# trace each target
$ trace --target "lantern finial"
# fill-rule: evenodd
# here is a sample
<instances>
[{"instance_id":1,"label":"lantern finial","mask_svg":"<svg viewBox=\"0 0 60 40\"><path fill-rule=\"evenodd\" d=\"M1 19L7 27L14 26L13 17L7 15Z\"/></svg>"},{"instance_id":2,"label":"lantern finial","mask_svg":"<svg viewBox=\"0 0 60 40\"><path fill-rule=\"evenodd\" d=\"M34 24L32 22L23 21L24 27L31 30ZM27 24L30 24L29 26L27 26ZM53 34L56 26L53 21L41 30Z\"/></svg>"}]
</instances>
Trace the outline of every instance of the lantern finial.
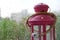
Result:
<instances>
[{"instance_id":1,"label":"lantern finial","mask_svg":"<svg viewBox=\"0 0 60 40\"><path fill-rule=\"evenodd\" d=\"M43 3L38 3L40 4L35 5L34 9L36 13L37 12L47 12L49 7L49 6Z\"/></svg>"}]
</instances>

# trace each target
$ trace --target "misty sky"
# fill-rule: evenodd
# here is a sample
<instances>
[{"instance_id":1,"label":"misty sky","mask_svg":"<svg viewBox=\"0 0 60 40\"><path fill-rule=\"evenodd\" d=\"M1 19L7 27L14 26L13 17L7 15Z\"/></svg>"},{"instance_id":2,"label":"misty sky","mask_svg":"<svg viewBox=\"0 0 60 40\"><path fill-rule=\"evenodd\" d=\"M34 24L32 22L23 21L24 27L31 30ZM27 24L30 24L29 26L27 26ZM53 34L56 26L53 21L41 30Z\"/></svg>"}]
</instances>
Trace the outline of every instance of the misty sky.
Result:
<instances>
[{"instance_id":1,"label":"misty sky","mask_svg":"<svg viewBox=\"0 0 60 40\"><path fill-rule=\"evenodd\" d=\"M60 10L60 3L59 5L60 1L60 0L0 0L0 4L1 14L2 17L10 17L11 12L12 13L16 13L15 12L17 13L22 11L20 10L27 9L28 9L28 11L33 13L34 11L33 7L35 7L33 6L39 3L44 3L49 5L52 11L53 9L54 11L58 10L56 11Z\"/></svg>"}]
</instances>

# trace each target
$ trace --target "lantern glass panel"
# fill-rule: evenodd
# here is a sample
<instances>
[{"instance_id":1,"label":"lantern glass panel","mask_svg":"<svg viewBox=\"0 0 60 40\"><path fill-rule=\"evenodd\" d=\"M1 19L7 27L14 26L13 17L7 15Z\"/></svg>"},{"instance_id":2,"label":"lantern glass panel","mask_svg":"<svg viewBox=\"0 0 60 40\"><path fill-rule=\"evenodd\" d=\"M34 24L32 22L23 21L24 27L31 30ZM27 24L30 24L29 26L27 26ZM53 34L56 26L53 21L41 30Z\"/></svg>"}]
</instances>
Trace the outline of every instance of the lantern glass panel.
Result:
<instances>
[{"instance_id":1,"label":"lantern glass panel","mask_svg":"<svg viewBox=\"0 0 60 40\"><path fill-rule=\"evenodd\" d=\"M34 40L39 40L38 35L39 37L38 32L38 28L39 26L38 25L34 25L34 34L35 32Z\"/></svg>"},{"instance_id":2,"label":"lantern glass panel","mask_svg":"<svg viewBox=\"0 0 60 40\"><path fill-rule=\"evenodd\" d=\"M50 31L45 35L47 35L46 38L48 40L50 40ZM46 25L46 29L47 31L50 27L50 25Z\"/></svg>"}]
</instances>

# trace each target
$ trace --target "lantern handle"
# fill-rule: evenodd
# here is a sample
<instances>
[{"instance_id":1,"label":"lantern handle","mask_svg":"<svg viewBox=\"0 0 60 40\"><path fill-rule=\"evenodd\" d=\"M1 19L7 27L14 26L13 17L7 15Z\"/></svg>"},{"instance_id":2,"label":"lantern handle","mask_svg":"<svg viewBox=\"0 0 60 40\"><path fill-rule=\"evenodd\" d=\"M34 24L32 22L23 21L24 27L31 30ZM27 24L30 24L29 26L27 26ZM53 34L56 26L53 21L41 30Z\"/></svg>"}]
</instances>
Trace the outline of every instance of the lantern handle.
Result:
<instances>
[{"instance_id":1,"label":"lantern handle","mask_svg":"<svg viewBox=\"0 0 60 40\"><path fill-rule=\"evenodd\" d=\"M51 12L51 8L49 6L48 10L49 14Z\"/></svg>"}]
</instances>

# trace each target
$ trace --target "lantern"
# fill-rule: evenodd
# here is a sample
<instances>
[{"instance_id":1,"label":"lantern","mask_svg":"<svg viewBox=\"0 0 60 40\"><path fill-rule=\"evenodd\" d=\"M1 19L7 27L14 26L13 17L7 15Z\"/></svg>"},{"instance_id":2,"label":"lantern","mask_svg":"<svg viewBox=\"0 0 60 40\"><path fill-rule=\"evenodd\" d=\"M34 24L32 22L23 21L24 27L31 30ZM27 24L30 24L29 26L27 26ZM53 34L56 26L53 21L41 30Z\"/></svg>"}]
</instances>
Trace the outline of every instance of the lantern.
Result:
<instances>
[{"instance_id":1,"label":"lantern","mask_svg":"<svg viewBox=\"0 0 60 40\"><path fill-rule=\"evenodd\" d=\"M34 14L28 18L27 23L31 31L30 30L31 34L31 40L51 40L55 40L55 28L56 16L52 13L47 12L49 7L48 5L44 4L42 4L38 5L40 4L37 5L34 7L36 14ZM49 39L48 38L49 36Z\"/></svg>"}]
</instances>

